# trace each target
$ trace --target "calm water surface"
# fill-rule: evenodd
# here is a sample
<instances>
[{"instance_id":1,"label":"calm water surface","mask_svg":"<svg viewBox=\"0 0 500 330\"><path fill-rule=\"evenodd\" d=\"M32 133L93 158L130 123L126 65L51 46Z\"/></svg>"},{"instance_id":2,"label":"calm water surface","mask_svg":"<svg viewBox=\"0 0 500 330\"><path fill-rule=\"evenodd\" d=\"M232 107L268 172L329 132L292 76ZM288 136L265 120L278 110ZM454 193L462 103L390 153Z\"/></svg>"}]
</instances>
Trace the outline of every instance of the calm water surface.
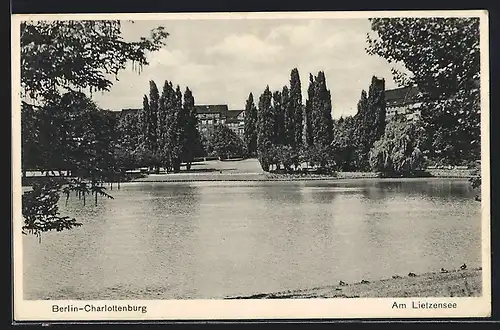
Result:
<instances>
[{"instance_id":1,"label":"calm water surface","mask_svg":"<svg viewBox=\"0 0 500 330\"><path fill-rule=\"evenodd\" d=\"M420 273L445 268L456 269L464 262L471 267L479 267L481 263L481 236L480 203L473 200L474 193L466 180L419 179L415 180L397 180L272 182L128 183L112 191L113 200L100 200L97 207L91 203L84 207L77 198L70 198L67 207L61 200L61 214L75 216L84 226L70 231L44 234L40 242L33 236L23 237L25 299L169 299L212 298L305 288L334 284L341 280L349 282L387 278L395 274Z\"/></svg>"}]
</instances>

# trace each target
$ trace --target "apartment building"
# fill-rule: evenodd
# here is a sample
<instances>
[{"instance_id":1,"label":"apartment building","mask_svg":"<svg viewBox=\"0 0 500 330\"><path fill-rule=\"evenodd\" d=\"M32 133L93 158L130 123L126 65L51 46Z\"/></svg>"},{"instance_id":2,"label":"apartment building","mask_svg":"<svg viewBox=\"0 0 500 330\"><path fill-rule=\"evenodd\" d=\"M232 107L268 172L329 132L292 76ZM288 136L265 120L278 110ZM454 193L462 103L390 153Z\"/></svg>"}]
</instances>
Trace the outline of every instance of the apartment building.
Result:
<instances>
[{"instance_id":1,"label":"apartment building","mask_svg":"<svg viewBox=\"0 0 500 330\"><path fill-rule=\"evenodd\" d=\"M245 110L229 110L227 105L195 105L195 109L198 117L198 128L201 134L208 140L210 139L217 124L222 124L227 126L241 138L243 139L244 131L244 120Z\"/></svg>"},{"instance_id":2,"label":"apartment building","mask_svg":"<svg viewBox=\"0 0 500 330\"><path fill-rule=\"evenodd\" d=\"M386 121L390 120L395 116L399 114L405 116L407 120L414 121L419 119L421 114L419 108L422 103L417 101L417 97L419 92L416 87L402 87L404 88L399 88L385 91L386 109Z\"/></svg>"}]
</instances>

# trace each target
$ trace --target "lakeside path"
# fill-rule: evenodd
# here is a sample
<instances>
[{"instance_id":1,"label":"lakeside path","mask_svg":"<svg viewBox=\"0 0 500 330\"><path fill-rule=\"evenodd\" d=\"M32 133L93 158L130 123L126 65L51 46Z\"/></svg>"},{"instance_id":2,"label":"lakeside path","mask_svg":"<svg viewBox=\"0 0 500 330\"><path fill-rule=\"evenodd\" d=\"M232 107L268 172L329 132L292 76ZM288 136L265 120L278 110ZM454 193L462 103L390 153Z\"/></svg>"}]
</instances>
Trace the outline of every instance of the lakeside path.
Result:
<instances>
[{"instance_id":1,"label":"lakeside path","mask_svg":"<svg viewBox=\"0 0 500 330\"><path fill-rule=\"evenodd\" d=\"M187 172L173 173L151 174L144 177L132 180L135 182L183 182L206 181L281 181L326 180L359 179L375 179L379 177L376 172L339 172L335 175L297 174L279 174L267 173L262 170L257 159L246 159L244 160L238 160L220 161L216 160L199 162L193 163L191 171ZM470 171L440 170L433 174L435 178L466 178L470 177ZM417 179L421 180L422 178L408 178L408 180ZM425 178L423 179L428 179L433 177Z\"/></svg>"},{"instance_id":2,"label":"lakeside path","mask_svg":"<svg viewBox=\"0 0 500 330\"><path fill-rule=\"evenodd\" d=\"M265 293L246 296L227 297L226 299L294 299L317 298L390 298L413 297L478 297L482 295L482 272L481 268L465 270L452 270L447 273L433 272L417 275L413 277L407 276L381 280L364 283L350 283L305 289L292 290L272 293Z\"/></svg>"}]
</instances>

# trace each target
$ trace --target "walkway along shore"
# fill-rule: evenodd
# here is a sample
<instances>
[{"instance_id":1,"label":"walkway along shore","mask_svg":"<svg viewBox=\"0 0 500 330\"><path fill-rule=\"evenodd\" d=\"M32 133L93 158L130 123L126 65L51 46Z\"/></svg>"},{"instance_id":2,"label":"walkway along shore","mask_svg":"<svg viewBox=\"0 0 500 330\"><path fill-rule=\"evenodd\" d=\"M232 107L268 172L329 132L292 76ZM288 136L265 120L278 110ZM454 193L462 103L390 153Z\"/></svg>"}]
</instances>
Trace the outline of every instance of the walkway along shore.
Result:
<instances>
[{"instance_id":1,"label":"walkway along shore","mask_svg":"<svg viewBox=\"0 0 500 330\"><path fill-rule=\"evenodd\" d=\"M381 178L377 173L371 172L339 172L334 175L323 175L307 174L303 175L293 174L255 173L227 173L223 172L211 173L184 173L159 174L151 174L141 178L133 179L132 182L191 182L214 181L299 181L322 180L335 180L358 179L386 179L384 180L405 179L409 180L416 179L421 180L437 178L470 178L471 175L464 173L452 174L454 173L442 173L427 177L403 178Z\"/></svg>"},{"instance_id":2,"label":"walkway along shore","mask_svg":"<svg viewBox=\"0 0 500 330\"><path fill-rule=\"evenodd\" d=\"M322 180L366 179L381 179L378 173L372 172L338 172L332 175L323 175L306 173L281 174L264 172L257 159L244 159L246 160L226 161L220 161L214 160L195 162L191 171L182 171L178 173L142 174L138 173L130 173L130 182L192 182L215 181L299 181ZM471 178L473 171L469 169L428 169L429 176L412 178L404 178L410 180L417 179L419 180L437 178ZM39 174L32 174L22 180L22 186L30 186L33 182L46 179L45 177ZM385 178L385 180L390 180L395 179L400 180L403 178ZM67 176L62 179L68 179Z\"/></svg>"},{"instance_id":3,"label":"walkway along shore","mask_svg":"<svg viewBox=\"0 0 500 330\"><path fill-rule=\"evenodd\" d=\"M324 175L308 173L303 173L281 174L264 172L261 167L257 159L247 159L235 161L219 161L215 160L193 163L193 171L189 172L172 173L166 174L151 174L141 178L134 179L133 181L140 182L185 182L208 181L298 181L321 180L365 179L380 179L379 173L373 172L338 172L332 175ZM472 175L472 170L446 169L429 169L427 178L470 178ZM423 178L407 178L410 180ZM391 178L386 179L391 181ZM402 178L395 178L399 180Z\"/></svg>"},{"instance_id":4,"label":"walkway along shore","mask_svg":"<svg viewBox=\"0 0 500 330\"><path fill-rule=\"evenodd\" d=\"M482 295L482 271L480 267L475 269L457 270L419 274L410 273L406 276L401 276L395 275L390 279L384 279L370 282L364 280L358 283L348 283L342 282L336 285L271 293L266 293L243 296L227 297L224 299L294 299L317 298L382 298L415 297L477 297Z\"/></svg>"}]
</instances>

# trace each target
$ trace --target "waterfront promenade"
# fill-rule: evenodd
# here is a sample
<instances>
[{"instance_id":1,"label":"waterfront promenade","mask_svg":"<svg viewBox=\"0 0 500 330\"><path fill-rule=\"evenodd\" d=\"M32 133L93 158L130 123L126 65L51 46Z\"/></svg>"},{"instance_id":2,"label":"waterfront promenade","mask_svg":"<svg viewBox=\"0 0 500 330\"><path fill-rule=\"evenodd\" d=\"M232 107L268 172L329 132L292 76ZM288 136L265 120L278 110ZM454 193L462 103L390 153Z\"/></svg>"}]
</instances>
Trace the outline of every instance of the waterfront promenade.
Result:
<instances>
[{"instance_id":1,"label":"waterfront promenade","mask_svg":"<svg viewBox=\"0 0 500 330\"><path fill-rule=\"evenodd\" d=\"M224 161L214 160L202 161L193 163L191 171L185 171L183 170L179 173L168 173L150 174L134 180L141 182L179 182L202 181L289 181L345 179L372 179L380 177L374 172L338 172L333 175L328 175L308 174L304 173L298 174L283 174L267 173L262 170L257 159L246 159L244 160L228 160ZM472 170L434 169L428 171L431 175L436 177L463 178L469 178Z\"/></svg>"}]
</instances>

